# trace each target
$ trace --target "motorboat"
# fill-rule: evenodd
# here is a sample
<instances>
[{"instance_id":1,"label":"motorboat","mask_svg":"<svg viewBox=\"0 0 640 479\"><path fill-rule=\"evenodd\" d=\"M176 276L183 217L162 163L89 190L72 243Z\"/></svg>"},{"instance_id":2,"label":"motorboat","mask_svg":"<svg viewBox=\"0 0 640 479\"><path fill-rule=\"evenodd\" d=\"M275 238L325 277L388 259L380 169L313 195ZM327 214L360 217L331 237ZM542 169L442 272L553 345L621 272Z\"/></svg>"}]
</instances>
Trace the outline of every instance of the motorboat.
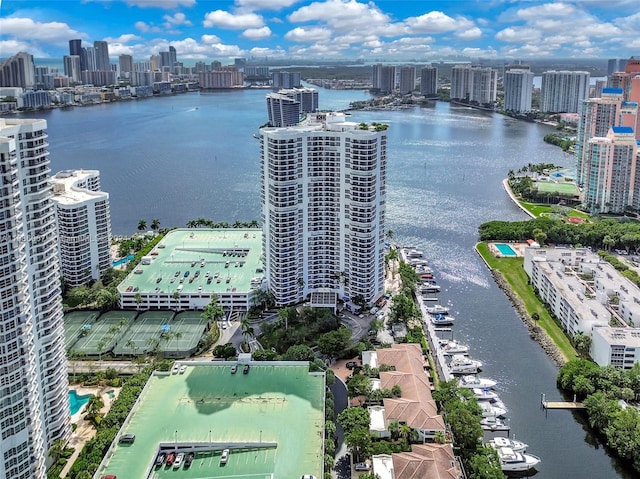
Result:
<instances>
[{"instance_id":1,"label":"motorboat","mask_svg":"<svg viewBox=\"0 0 640 479\"><path fill-rule=\"evenodd\" d=\"M497 432L510 432L510 426L502 419L495 416L489 416L487 417L483 417L480 421L480 425L482 429L486 431Z\"/></svg>"},{"instance_id":2,"label":"motorboat","mask_svg":"<svg viewBox=\"0 0 640 479\"><path fill-rule=\"evenodd\" d=\"M435 293L440 292L441 288L440 285L438 285L434 283L423 283L420 287L419 289L421 293Z\"/></svg>"},{"instance_id":3,"label":"motorboat","mask_svg":"<svg viewBox=\"0 0 640 479\"><path fill-rule=\"evenodd\" d=\"M463 376L459 379L460 387L469 388L494 388L497 384L497 382L491 379L485 378L481 378L474 375L467 375Z\"/></svg>"},{"instance_id":4,"label":"motorboat","mask_svg":"<svg viewBox=\"0 0 640 479\"><path fill-rule=\"evenodd\" d=\"M445 315L449 313L449 307L438 304L435 304L435 305L427 307L426 309L428 313L433 314L440 314Z\"/></svg>"},{"instance_id":5,"label":"motorboat","mask_svg":"<svg viewBox=\"0 0 640 479\"><path fill-rule=\"evenodd\" d=\"M434 325L443 326L448 326L453 324L455 320L455 318L449 315L437 314L429 314L431 321Z\"/></svg>"},{"instance_id":6,"label":"motorboat","mask_svg":"<svg viewBox=\"0 0 640 479\"><path fill-rule=\"evenodd\" d=\"M529 471L535 468L541 461L539 457L530 454L517 452L508 447L498 447L496 449L503 472L522 472Z\"/></svg>"},{"instance_id":7,"label":"motorboat","mask_svg":"<svg viewBox=\"0 0 640 479\"><path fill-rule=\"evenodd\" d=\"M488 401L479 401L478 404L481 409L483 417L491 417L504 418L507 412L506 409L495 405Z\"/></svg>"},{"instance_id":8,"label":"motorboat","mask_svg":"<svg viewBox=\"0 0 640 479\"><path fill-rule=\"evenodd\" d=\"M495 437L488 442L490 446L496 449L503 447L508 447L512 449L516 452L525 453L528 445L520 441L506 437Z\"/></svg>"},{"instance_id":9,"label":"motorboat","mask_svg":"<svg viewBox=\"0 0 640 479\"><path fill-rule=\"evenodd\" d=\"M415 249L409 249L406 253L408 258L412 259L416 259L423 258L423 252L419 250Z\"/></svg>"},{"instance_id":10,"label":"motorboat","mask_svg":"<svg viewBox=\"0 0 640 479\"><path fill-rule=\"evenodd\" d=\"M471 359L461 354L454 354L449 364L449 369L452 374L474 374L478 372L482 366L482 363L479 361Z\"/></svg>"},{"instance_id":11,"label":"motorboat","mask_svg":"<svg viewBox=\"0 0 640 479\"><path fill-rule=\"evenodd\" d=\"M472 390L478 401L489 401L498 400L499 396L495 392L488 388L473 388Z\"/></svg>"},{"instance_id":12,"label":"motorboat","mask_svg":"<svg viewBox=\"0 0 640 479\"><path fill-rule=\"evenodd\" d=\"M462 354L468 354L469 347L454 340L441 340L440 342L441 350L445 355Z\"/></svg>"}]
</instances>

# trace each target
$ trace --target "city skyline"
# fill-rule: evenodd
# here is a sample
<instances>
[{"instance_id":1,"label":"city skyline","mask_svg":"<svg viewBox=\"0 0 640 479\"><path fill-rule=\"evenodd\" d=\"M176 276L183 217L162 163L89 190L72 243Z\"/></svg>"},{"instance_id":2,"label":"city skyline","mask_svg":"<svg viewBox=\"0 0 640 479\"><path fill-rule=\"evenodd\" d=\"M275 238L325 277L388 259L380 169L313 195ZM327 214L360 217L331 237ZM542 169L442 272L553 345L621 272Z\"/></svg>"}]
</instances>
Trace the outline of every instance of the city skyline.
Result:
<instances>
[{"instance_id":1,"label":"city skyline","mask_svg":"<svg viewBox=\"0 0 640 479\"><path fill-rule=\"evenodd\" d=\"M217 60L225 61L236 57L281 59L296 58L387 60L434 59L456 57L481 58L561 58L576 57L593 58L628 57L640 48L640 10L632 0L550 2L531 2L506 0L446 2L328 0L324 1L292 0L245 0L223 1L171 0L67 0L31 1L6 0L1 3L0 33L0 51L3 59L23 50L38 58L60 58L69 52L69 39L81 39L85 45L107 40L112 63L122 54L132 55L136 59L143 59L174 46L180 61Z\"/></svg>"}]
</instances>

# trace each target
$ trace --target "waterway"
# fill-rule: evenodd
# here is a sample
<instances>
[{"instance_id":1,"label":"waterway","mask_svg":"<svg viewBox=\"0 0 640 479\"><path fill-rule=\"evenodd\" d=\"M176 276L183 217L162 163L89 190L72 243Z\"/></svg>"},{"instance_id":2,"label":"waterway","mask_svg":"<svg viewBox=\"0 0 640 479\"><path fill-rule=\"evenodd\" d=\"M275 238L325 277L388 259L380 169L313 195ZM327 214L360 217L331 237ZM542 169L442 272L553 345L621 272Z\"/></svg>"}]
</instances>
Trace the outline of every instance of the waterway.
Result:
<instances>
[{"instance_id":1,"label":"waterway","mask_svg":"<svg viewBox=\"0 0 640 479\"><path fill-rule=\"evenodd\" d=\"M549 400L560 398L555 382L557 369L529 334L473 249L479 224L492 219L525 220L524 214L510 202L500 183L509 171L530 163L549 162L570 166L574 161L541 139L551 128L444 103L435 103L430 107L399 111L353 112L353 121L381 121L389 124L387 223L399 244L416 246L425 252L443 289L441 302L450 304L457 318L453 337L470 344L472 356L485 362L484 375L500 381L499 394L509 409L510 423L517 438L529 444L529 451L542 457L538 479L588 478L628 478L637 477L610 456L589 431L580 413L540 410L540 393L545 392ZM110 192L113 234L129 234L137 229L138 219L158 218L164 226L185 225L188 220L200 217L229 222L259 219L259 146L252 136L267 120L265 91L246 91L183 95L23 115L48 119L52 171L74 168L100 169L103 190ZM367 93L355 91L320 90L321 109L345 109L351 100L367 99Z\"/></svg>"}]
</instances>

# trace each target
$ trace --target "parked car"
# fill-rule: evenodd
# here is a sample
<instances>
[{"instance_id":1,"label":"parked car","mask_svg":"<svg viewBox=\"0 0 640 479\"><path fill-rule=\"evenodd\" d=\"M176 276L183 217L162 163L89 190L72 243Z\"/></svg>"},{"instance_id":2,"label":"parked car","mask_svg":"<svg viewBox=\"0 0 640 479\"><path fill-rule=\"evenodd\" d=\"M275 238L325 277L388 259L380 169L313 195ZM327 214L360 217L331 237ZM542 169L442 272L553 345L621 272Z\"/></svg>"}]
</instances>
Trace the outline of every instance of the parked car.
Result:
<instances>
[{"instance_id":1,"label":"parked car","mask_svg":"<svg viewBox=\"0 0 640 479\"><path fill-rule=\"evenodd\" d=\"M174 452L170 452L167 457L166 462L166 466L171 466L173 463L175 459L175 454Z\"/></svg>"},{"instance_id":2,"label":"parked car","mask_svg":"<svg viewBox=\"0 0 640 479\"><path fill-rule=\"evenodd\" d=\"M174 365L172 369L172 374L178 374L179 372L180 366L178 364L174 364Z\"/></svg>"},{"instance_id":3,"label":"parked car","mask_svg":"<svg viewBox=\"0 0 640 479\"><path fill-rule=\"evenodd\" d=\"M227 462L230 454L230 450L228 449L224 449L222 452L222 454L220 460L220 465L225 465Z\"/></svg>"},{"instance_id":4,"label":"parked car","mask_svg":"<svg viewBox=\"0 0 640 479\"><path fill-rule=\"evenodd\" d=\"M358 471L368 471L372 468L371 467L368 463L365 462L355 463L355 470Z\"/></svg>"},{"instance_id":5,"label":"parked car","mask_svg":"<svg viewBox=\"0 0 640 479\"><path fill-rule=\"evenodd\" d=\"M243 374L248 374L250 369L250 365L248 364L246 364L243 369Z\"/></svg>"},{"instance_id":6,"label":"parked car","mask_svg":"<svg viewBox=\"0 0 640 479\"><path fill-rule=\"evenodd\" d=\"M159 452L156 458L155 464L157 468L163 465L166 458L166 453L162 452Z\"/></svg>"},{"instance_id":7,"label":"parked car","mask_svg":"<svg viewBox=\"0 0 640 479\"><path fill-rule=\"evenodd\" d=\"M190 467L195 457L195 453L193 452L189 452L185 458L184 467L185 469Z\"/></svg>"},{"instance_id":8,"label":"parked car","mask_svg":"<svg viewBox=\"0 0 640 479\"><path fill-rule=\"evenodd\" d=\"M173 466L174 469L179 469L182 465L184 460L185 454L183 453L178 453L174 461Z\"/></svg>"},{"instance_id":9,"label":"parked car","mask_svg":"<svg viewBox=\"0 0 640 479\"><path fill-rule=\"evenodd\" d=\"M186 365L182 365L179 370L179 374L184 374L185 371L186 373L187 367Z\"/></svg>"},{"instance_id":10,"label":"parked car","mask_svg":"<svg viewBox=\"0 0 640 479\"><path fill-rule=\"evenodd\" d=\"M358 363L354 361L350 361L346 363L347 370L348 369L354 369L358 364Z\"/></svg>"},{"instance_id":11,"label":"parked car","mask_svg":"<svg viewBox=\"0 0 640 479\"><path fill-rule=\"evenodd\" d=\"M99 478L101 479L117 479L117 476L115 475L104 475Z\"/></svg>"},{"instance_id":12,"label":"parked car","mask_svg":"<svg viewBox=\"0 0 640 479\"><path fill-rule=\"evenodd\" d=\"M119 439L119 443L126 443L130 444L134 442L135 440L135 434L130 433L126 433L126 434L121 435Z\"/></svg>"},{"instance_id":13,"label":"parked car","mask_svg":"<svg viewBox=\"0 0 640 479\"><path fill-rule=\"evenodd\" d=\"M237 371L237 364L235 364L231 366L231 371L230 369L231 374L235 374Z\"/></svg>"}]
</instances>

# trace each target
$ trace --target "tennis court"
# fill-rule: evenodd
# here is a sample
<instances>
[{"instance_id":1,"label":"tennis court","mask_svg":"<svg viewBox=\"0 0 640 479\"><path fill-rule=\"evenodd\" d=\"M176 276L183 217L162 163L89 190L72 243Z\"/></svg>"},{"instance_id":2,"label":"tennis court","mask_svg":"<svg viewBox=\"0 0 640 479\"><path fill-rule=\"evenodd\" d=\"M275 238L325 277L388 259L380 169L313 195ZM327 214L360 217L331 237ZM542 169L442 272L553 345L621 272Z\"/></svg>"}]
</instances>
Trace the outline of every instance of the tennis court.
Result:
<instances>
[{"instance_id":1,"label":"tennis court","mask_svg":"<svg viewBox=\"0 0 640 479\"><path fill-rule=\"evenodd\" d=\"M168 323L169 327L169 339L160 343L160 350L164 356L171 357L185 357L189 356L195 352L201 338L205 331L207 321L201 317L202 312L192 311L180 312Z\"/></svg>"},{"instance_id":2,"label":"tennis court","mask_svg":"<svg viewBox=\"0 0 640 479\"><path fill-rule=\"evenodd\" d=\"M87 310L88 311L74 311L64 314L65 347L67 351L74 349L74 346L83 332L84 327L86 331L86 325L91 325L96 319L99 316L100 312Z\"/></svg>"},{"instance_id":3,"label":"tennis court","mask_svg":"<svg viewBox=\"0 0 640 479\"><path fill-rule=\"evenodd\" d=\"M84 330L73 347L74 350L89 355L101 355L110 352L114 346L126 332L138 313L136 311L111 311L103 313L92 323L90 328Z\"/></svg>"},{"instance_id":4,"label":"tennis court","mask_svg":"<svg viewBox=\"0 0 640 479\"><path fill-rule=\"evenodd\" d=\"M175 313L171 311L148 311L140 314L118 341L113 350L113 354L121 356L137 355L157 350L159 351L163 344L171 338L171 332L170 328L163 332L163 326L170 325Z\"/></svg>"},{"instance_id":5,"label":"tennis court","mask_svg":"<svg viewBox=\"0 0 640 479\"><path fill-rule=\"evenodd\" d=\"M570 196L571 195L578 195L579 193L578 189L575 183L565 182L550 182L538 181L536 184L539 192L548 193L553 193Z\"/></svg>"}]
</instances>

